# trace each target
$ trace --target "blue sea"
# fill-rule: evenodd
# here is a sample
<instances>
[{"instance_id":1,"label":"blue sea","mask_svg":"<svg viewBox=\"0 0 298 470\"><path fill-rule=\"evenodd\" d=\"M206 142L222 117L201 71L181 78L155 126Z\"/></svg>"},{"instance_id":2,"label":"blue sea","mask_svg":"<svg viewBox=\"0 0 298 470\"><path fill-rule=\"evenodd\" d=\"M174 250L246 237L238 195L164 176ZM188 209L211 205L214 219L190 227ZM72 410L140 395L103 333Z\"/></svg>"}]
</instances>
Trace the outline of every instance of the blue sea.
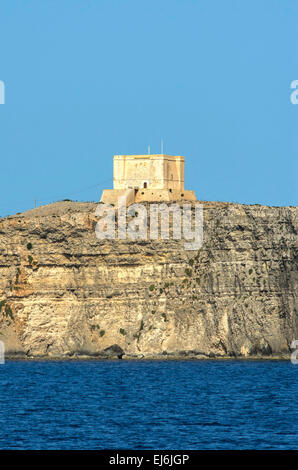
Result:
<instances>
[{"instance_id":1,"label":"blue sea","mask_svg":"<svg viewBox=\"0 0 298 470\"><path fill-rule=\"evenodd\" d=\"M290 362L268 361L128 361L35 362L9 361L0 366L0 449L184 449L298 449L297 381L298 367Z\"/></svg>"}]
</instances>

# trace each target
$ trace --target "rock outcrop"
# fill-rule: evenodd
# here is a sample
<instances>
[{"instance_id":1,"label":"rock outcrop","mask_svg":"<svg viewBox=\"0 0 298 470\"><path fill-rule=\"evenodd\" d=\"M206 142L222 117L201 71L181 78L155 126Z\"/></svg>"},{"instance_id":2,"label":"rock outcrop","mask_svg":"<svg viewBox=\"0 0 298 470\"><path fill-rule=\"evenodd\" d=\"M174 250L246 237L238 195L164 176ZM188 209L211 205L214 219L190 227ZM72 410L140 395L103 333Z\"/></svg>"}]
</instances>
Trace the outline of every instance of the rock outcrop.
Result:
<instances>
[{"instance_id":1,"label":"rock outcrop","mask_svg":"<svg viewBox=\"0 0 298 470\"><path fill-rule=\"evenodd\" d=\"M59 202L0 220L0 338L5 344L7 354L31 357L166 357L289 357L291 341L298 338L298 323L296 307L297 267L295 255L297 244L297 207L254 206L215 202L204 202L204 246L198 251L185 251L183 240L97 240L95 233L97 203Z\"/></svg>"}]
</instances>

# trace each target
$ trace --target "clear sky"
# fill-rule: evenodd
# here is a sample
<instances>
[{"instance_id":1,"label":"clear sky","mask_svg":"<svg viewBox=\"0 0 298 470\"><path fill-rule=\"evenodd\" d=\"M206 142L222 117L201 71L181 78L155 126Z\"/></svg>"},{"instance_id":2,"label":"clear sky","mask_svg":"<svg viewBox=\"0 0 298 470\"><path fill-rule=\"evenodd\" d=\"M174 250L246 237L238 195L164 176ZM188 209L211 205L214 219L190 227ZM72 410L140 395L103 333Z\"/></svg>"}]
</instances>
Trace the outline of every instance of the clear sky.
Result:
<instances>
[{"instance_id":1,"label":"clear sky","mask_svg":"<svg viewBox=\"0 0 298 470\"><path fill-rule=\"evenodd\" d=\"M164 153L186 156L186 189L194 189L201 200L213 200L272 205L297 205L298 106L290 102L290 83L298 78L298 0L7 0L0 0L0 78L5 84L5 104L0 106L0 155L1 159L0 216L31 209L36 198L38 205L66 198L77 200L98 200L103 187L112 188L112 159L114 154L145 154L150 144L151 153L160 153L160 140L164 139Z\"/></svg>"}]
</instances>

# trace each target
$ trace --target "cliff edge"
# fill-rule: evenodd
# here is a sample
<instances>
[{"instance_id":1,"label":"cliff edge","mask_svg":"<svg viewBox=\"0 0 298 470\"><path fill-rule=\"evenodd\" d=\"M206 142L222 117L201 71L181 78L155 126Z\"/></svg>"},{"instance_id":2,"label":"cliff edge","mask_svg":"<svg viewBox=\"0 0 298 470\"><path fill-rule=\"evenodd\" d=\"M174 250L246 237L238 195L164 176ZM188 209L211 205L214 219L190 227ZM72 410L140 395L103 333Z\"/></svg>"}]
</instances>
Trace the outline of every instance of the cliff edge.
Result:
<instances>
[{"instance_id":1,"label":"cliff edge","mask_svg":"<svg viewBox=\"0 0 298 470\"><path fill-rule=\"evenodd\" d=\"M6 355L32 357L70 357L87 356L110 357L289 357L291 340L298 339L298 322L295 292L297 284L297 207L274 207L214 202L202 202L204 209L204 244L199 251L185 251L184 241L166 240L98 240L95 235L95 226L98 219L95 215L96 203L59 202L0 220L0 339L5 343Z\"/></svg>"}]
</instances>

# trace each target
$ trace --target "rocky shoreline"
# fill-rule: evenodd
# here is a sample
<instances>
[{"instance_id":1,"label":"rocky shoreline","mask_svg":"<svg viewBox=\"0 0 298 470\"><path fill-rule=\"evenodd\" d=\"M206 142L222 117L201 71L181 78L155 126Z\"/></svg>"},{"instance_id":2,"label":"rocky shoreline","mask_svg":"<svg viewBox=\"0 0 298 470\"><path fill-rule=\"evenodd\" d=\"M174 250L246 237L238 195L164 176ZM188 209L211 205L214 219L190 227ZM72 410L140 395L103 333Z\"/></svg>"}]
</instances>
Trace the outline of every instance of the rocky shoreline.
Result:
<instances>
[{"instance_id":1,"label":"rocky shoreline","mask_svg":"<svg viewBox=\"0 0 298 470\"><path fill-rule=\"evenodd\" d=\"M92 355L55 356L27 356L22 354L10 355L5 357L5 361L42 362L52 361L55 362L59 361L64 362L95 361L117 361L121 360L126 361L191 361L245 361L249 362L258 361L290 361L290 354L263 356L258 355L256 356L240 356L236 357L230 356L215 356L193 355L189 354L183 355L161 355L144 356L142 355L124 355L120 358L116 356L112 356L108 357L100 354Z\"/></svg>"}]
</instances>

